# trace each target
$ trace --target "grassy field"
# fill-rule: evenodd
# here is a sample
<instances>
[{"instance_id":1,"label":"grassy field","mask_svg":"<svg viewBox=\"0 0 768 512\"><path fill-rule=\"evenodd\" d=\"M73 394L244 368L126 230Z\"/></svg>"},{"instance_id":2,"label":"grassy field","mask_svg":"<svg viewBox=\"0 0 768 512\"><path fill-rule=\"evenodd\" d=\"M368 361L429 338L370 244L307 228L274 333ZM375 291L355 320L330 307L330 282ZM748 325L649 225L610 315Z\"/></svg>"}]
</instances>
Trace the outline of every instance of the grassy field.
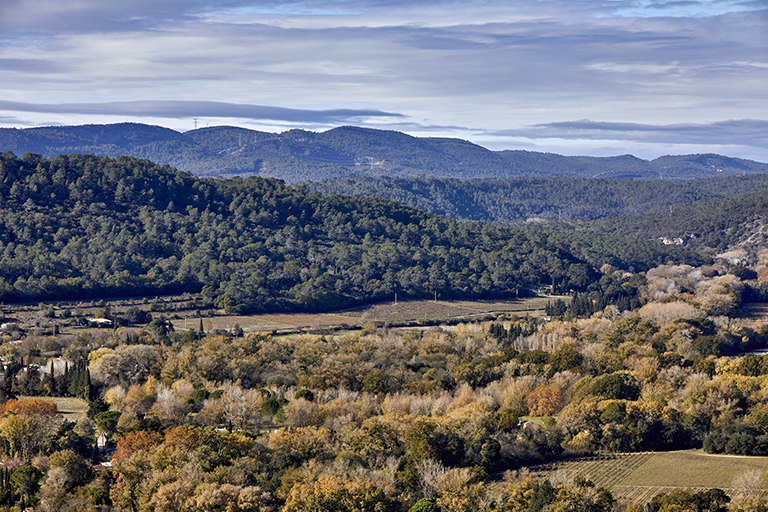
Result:
<instances>
[{"instance_id":1,"label":"grassy field","mask_svg":"<svg viewBox=\"0 0 768 512\"><path fill-rule=\"evenodd\" d=\"M88 408L88 403L82 399L67 397L51 397L50 399L55 402L59 410L63 415L67 421L76 422L87 414Z\"/></svg>"},{"instance_id":2,"label":"grassy field","mask_svg":"<svg viewBox=\"0 0 768 512\"><path fill-rule=\"evenodd\" d=\"M679 488L699 490L718 488L730 493L733 479L747 471L755 469L764 472L768 471L768 457L753 457L714 455L709 455L699 450L669 452L621 454L593 457L538 466L531 469L536 476L552 476L557 472L569 478L583 477L592 481L597 485L609 489L617 500L634 503L645 503L657 494Z\"/></svg>"},{"instance_id":3,"label":"grassy field","mask_svg":"<svg viewBox=\"0 0 768 512\"><path fill-rule=\"evenodd\" d=\"M446 301L420 300L380 303L344 311L345 314L364 320L371 320L391 322L436 318L462 317L492 313L515 313L521 315L529 314L534 317L542 314L548 300L553 300L555 298L535 297L515 300L501 301Z\"/></svg>"}]
</instances>

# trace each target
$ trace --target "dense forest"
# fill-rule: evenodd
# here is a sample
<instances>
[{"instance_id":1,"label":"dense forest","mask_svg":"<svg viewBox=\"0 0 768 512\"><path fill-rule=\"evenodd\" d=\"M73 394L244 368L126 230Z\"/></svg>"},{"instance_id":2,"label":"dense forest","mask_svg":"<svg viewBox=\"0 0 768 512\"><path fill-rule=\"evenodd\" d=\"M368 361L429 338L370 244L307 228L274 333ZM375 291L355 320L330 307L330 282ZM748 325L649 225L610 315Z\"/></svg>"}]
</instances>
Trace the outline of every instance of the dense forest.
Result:
<instances>
[{"instance_id":1,"label":"dense forest","mask_svg":"<svg viewBox=\"0 0 768 512\"><path fill-rule=\"evenodd\" d=\"M560 290L586 290L604 265L637 272L662 263L699 263L706 260L682 247L661 245L658 241L598 235L586 230L546 231L455 221L382 199L312 193L304 187L290 187L277 180L264 178L204 179L129 157L108 158L89 155L61 155L49 160L33 153L18 158L8 151L0 162L0 300L9 301L199 292L229 313L272 310L328 310L394 297L476 298L525 295L545 284Z\"/></svg>"},{"instance_id":2,"label":"dense forest","mask_svg":"<svg viewBox=\"0 0 768 512\"><path fill-rule=\"evenodd\" d=\"M768 190L768 174L746 176L668 181L655 180L547 178L474 179L466 180L428 177L412 178L376 177L359 177L339 178L305 183L311 190L327 194L344 194L391 199L433 213L457 219L485 221L514 221L534 219L587 221L623 215L640 215L665 211L672 205L684 205L699 201L720 199Z\"/></svg>"},{"instance_id":3,"label":"dense forest","mask_svg":"<svg viewBox=\"0 0 768 512\"><path fill-rule=\"evenodd\" d=\"M419 177L426 176L463 179L478 178L550 177L593 178L628 178L652 180L684 179L768 173L768 164L711 154L667 156L648 161L628 155L603 158L561 155L519 150L493 151L464 140L447 138L421 138L394 131L344 126L321 132L291 130L281 133L270 133L228 126L205 127L182 133L162 127L133 123L121 123L109 125L59 126L22 129L0 129L0 148L20 155L30 152L53 158L58 154L89 153L114 157L128 155L170 165L200 176L258 175L279 178L291 183L330 178L361 176Z\"/></svg>"}]
</instances>

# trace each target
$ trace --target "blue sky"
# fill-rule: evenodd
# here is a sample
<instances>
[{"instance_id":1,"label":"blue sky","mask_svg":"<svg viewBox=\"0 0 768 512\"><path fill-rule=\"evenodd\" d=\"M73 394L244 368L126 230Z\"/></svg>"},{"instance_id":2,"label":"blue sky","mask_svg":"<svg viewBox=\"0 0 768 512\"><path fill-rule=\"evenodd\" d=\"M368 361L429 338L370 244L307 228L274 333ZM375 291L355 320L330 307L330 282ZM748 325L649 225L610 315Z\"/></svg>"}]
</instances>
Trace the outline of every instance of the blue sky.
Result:
<instances>
[{"instance_id":1,"label":"blue sky","mask_svg":"<svg viewBox=\"0 0 768 512\"><path fill-rule=\"evenodd\" d=\"M636 0L491 0L475 2L432 0L357 1L131 0L0 0L0 127L123 122L145 122L185 131L197 126L232 125L272 132L298 128L320 131L344 124L397 130L418 136L459 137L493 149L519 149L597 156L631 154L648 159L667 154L716 153L768 162L768 0L660 1Z\"/></svg>"}]
</instances>

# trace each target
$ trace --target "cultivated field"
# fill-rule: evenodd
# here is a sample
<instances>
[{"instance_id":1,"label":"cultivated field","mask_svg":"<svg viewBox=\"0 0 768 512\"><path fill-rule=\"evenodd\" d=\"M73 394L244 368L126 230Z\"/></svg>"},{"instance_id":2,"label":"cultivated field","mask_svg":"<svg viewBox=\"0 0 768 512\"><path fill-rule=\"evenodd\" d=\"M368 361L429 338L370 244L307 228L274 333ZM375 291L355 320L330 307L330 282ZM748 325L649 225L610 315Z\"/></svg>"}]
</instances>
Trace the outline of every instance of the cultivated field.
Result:
<instances>
[{"instance_id":1,"label":"cultivated field","mask_svg":"<svg viewBox=\"0 0 768 512\"><path fill-rule=\"evenodd\" d=\"M443 301L415 300L380 303L333 313L301 314L262 314L246 316L218 316L202 317L205 330L216 329L233 329L236 323L247 332L262 332L344 328L356 329L361 328L367 324L378 324L429 323L435 320L454 320L461 319L469 321L490 314L512 314L538 316L543 314L547 300L553 300L557 298L536 297L509 301ZM173 319L175 329L182 331L199 327L200 317Z\"/></svg>"},{"instance_id":2,"label":"cultivated field","mask_svg":"<svg viewBox=\"0 0 768 512\"><path fill-rule=\"evenodd\" d=\"M529 314L535 316L542 315L547 302L556 298L535 297L530 298L506 301L434 301L430 300L404 301L381 303L348 310L344 313L358 318L363 321L368 320L391 322L413 321L423 319L463 317L469 317L491 313L515 313L521 315Z\"/></svg>"},{"instance_id":3,"label":"cultivated field","mask_svg":"<svg viewBox=\"0 0 768 512\"><path fill-rule=\"evenodd\" d=\"M748 303L743 305L739 311L737 316L750 326L754 327L759 323L763 323L768 321L768 303Z\"/></svg>"},{"instance_id":4,"label":"cultivated field","mask_svg":"<svg viewBox=\"0 0 768 512\"><path fill-rule=\"evenodd\" d=\"M709 455L699 450L670 452L619 454L585 458L537 466L530 468L535 476L563 477L571 479L581 477L591 480L597 485L609 489L617 500L639 504L647 502L654 496L662 492L668 492L677 488L700 490L719 488L730 494L733 492L732 483L736 477L749 470L757 469L762 473L768 472L768 457L757 457L714 455Z\"/></svg>"},{"instance_id":5,"label":"cultivated field","mask_svg":"<svg viewBox=\"0 0 768 512\"><path fill-rule=\"evenodd\" d=\"M246 315L241 316L225 315L222 310L208 309L196 306L198 298L188 294L181 296L119 299L108 301L69 301L29 304L12 304L0 305L0 321L17 323L26 331L40 335L51 334L53 325L57 324L59 333L74 335L86 332L101 332L111 328L76 327L71 319L64 317L65 312L81 317L96 317L107 307L115 314L123 314L129 307L139 307L157 317L163 315L173 323L175 330L182 332L199 328L201 318L206 332L217 329L232 330L238 325L246 332L266 332L287 333L300 331L361 329L368 325L407 325L414 326L477 320L491 315L510 314L538 316L543 315L546 303L560 298L568 302L571 297L537 297L512 300L483 301L409 300L395 300L328 313L289 313ZM55 311L55 318L46 318L43 314L51 309Z\"/></svg>"},{"instance_id":6,"label":"cultivated field","mask_svg":"<svg viewBox=\"0 0 768 512\"><path fill-rule=\"evenodd\" d=\"M281 314L264 314L245 316L208 316L202 317L204 330L209 331L215 329L232 330L237 323L245 332L272 332L306 330L327 328L342 325L355 325L359 319L342 314L324 313L315 314L289 313ZM174 328L178 331L184 331L188 329L198 329L200 324L200 317L190 317L186 319L173 319Z\"/></svg>"}]
</instances>

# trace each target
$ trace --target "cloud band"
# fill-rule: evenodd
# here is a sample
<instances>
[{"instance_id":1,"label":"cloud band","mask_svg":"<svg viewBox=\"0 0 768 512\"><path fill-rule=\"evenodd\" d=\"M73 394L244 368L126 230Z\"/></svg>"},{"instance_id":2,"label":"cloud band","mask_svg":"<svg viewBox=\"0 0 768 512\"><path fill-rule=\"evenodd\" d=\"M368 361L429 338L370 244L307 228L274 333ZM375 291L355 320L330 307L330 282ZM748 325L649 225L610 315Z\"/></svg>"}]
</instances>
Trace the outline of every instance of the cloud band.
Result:
<instances>
[{"instance_id":1,"label":"cloud band","mask_svg":"<svg viewBox=\"0 0 768 512\"><path fill-rule=\"evenodd\" d=\"M540 124L521 129L496 131L493 135L520 137L531 139L603 140L631 140L636 142L655 143L698 144L702 145L715 144L731 144L758 147L768 147L768 120L743 119L741 120L728 120L706 124L693 124L649 125L651 124L603 122L584 120Z\"/></svg>"},{"instance_id":2,"label":"cloud band","mask_svg":"<svg viewBox=\"0 0 768 512\"><path fill-rule=\"evenodd\" d=\"M0 101L0 111L16 111L55 114L75 114L165 118L177 119L206 117L320 123L341 123L345 121L379 117L396 118L406 117L401 114L377 110L357 109L307 110L266 106L206 101L146 101L46 104Z\"/></svg>"}]
</instances>

